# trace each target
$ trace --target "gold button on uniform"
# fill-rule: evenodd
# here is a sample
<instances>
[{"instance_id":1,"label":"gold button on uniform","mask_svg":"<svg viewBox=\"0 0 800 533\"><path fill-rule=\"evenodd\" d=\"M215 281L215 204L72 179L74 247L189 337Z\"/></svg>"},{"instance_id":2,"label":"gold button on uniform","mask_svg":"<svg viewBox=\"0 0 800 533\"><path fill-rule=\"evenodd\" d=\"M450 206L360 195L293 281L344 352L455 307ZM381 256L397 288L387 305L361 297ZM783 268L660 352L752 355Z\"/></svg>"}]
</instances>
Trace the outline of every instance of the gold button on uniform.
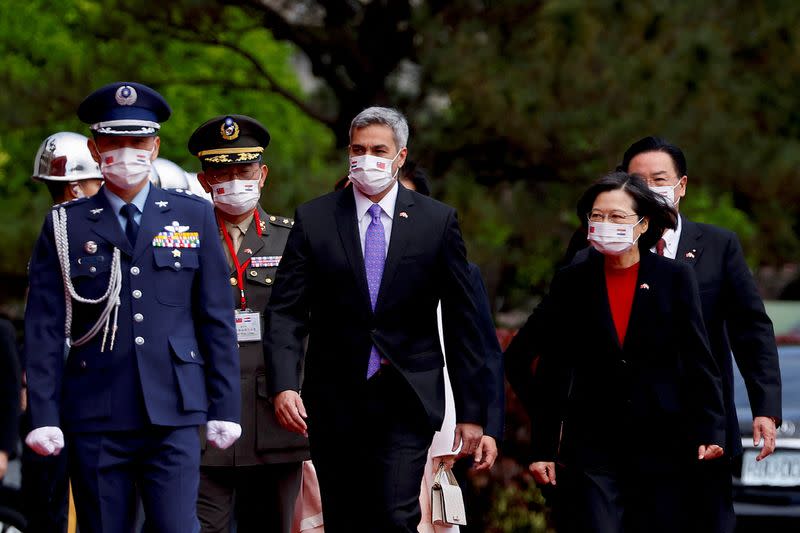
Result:
<instances>
[{"instance_id":1,"label":"gold button on uniform","mask_svg":"<svg viewBox=\"0 0 800 533\"><path fill-rule=\"evenodd\" d=\"M252 270L251 269L250 274L252 277L256 277L258 273L256 270Z\"/></svg>"},{"instance_id":2,"label":"gold button on uniform","mask_svg":"<svg viewBox=\"0 0 800 533\"><path fill-rule=\"evenodd\" d=\"M265 280L265 283L268 284L272 284L273 282L272 278L267 277Z\"/></svg>"},{"instance_id":3,"label":"gold button on uniform","mask_svg":"<svg viewBox=\"0 0 800 533\"><path fill-rule=\"evenodd\" d=\"M274 216L270 216L270 221L274 222L278 219Z\"/></svg>"},{"instance_id":4,"label":"gold button on uniform","mask_svg":"<svg viewBox=\"0 0 800 533\"><path fill-rule=\"evenodd\" d=\"M232 286L236 286L238 283L236 278L232 277L230 279L230 283Z\"/></svg>"}]
</instances>

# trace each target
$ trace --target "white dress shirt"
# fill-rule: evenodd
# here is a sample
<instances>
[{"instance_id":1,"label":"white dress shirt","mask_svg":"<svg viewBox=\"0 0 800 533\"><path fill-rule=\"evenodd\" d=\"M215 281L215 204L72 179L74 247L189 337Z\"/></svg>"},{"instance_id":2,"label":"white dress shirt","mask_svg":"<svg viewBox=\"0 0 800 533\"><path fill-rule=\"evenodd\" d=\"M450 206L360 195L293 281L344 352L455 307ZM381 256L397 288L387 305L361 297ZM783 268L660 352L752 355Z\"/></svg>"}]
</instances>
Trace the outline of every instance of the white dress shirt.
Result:
<instances>
[{"instance_id":1,"label":"white dress shirt","mask_svg":"<svg viewBox=\"0 0 800 533\"><path fill-rule=\"evenodd\" d=\"M668 229L662 237L665 242L665 246L663 256L672 259L676 258L682 227L681 218L679 215L678 217L676 230ZM652 247L650 252L656 253L656 248Z\"/></svg>"},{"instance_id":2,"label":"white dress shirt","mask_svg":"<svg viewBox=\"0 0 800 533\"><path fill-rule=\"evenodd\" d=\"M353 186L353 193L355 198L356 216L359 231L362 254L364 254L366 231L371 222L372 218L368 211L373 204L371 200L359 191L357 187ZM384 229L386 250L384 252L386 255L390 241L393 218L397 196L399 191L397 182L396 180L391 189L378 203L382 209L381 216L381 221Z\"/></svg>"}]
</instances>

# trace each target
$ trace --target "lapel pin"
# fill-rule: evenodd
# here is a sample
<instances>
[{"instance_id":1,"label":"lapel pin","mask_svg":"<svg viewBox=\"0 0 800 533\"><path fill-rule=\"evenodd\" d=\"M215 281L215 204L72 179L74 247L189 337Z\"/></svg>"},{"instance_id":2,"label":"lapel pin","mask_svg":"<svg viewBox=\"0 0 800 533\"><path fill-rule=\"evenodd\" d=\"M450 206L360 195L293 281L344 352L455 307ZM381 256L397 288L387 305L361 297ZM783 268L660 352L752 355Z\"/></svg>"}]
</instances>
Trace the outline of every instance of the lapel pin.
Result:
<instances>
[{"instance_id":1,"label":"lapel pin","mask_svg":"<svg viewBox=\"0 0 800 533\"><path fill-rule=\"evenodd\" d=\"M100 214L103 210L103 208L95 208L97 209L93 209L90 211L92 215L96 215Z\"/></svg>"},{"instance_id":2,"label":"lapel pin","mask_svg":"<svg viewBox=\"0 0 800 533\"><path fill-rule=\"evenodd\" d=\"M158 201L154 203L160 208L162 208L167 207L168 203L167 201Z\"/></svg>"},{"instance_id":3,"label":"lapel pin","mask_svg":"<svg viewBox=\"0 0 800 533\"><path fill-rule=\"evenodd\" d=\"M181 257L181 251L178 249L174 249L172 253L173 257L177 258Z\"/></svg>"},{"instance_id":4,"label":"lapel pin","mask_svg":"<svg viewBox=\"0 0 800 533\"><path fill-rule=\"evenodd\" d=\"M646 283L642 283L639 288L645 290L649 290L650 288L648 284Z\"/></svg>"},{"instance_id":5,"label":"lapel pin","mask_svg":"<svg viewBox=\"0 0 800 533\"><path fill-rule=\"evenodd\" d=\"M84 246L85 251L90 254L93 254L97 252L97 246L96 242L92 241L87 241Z\"/></svg>"},{"instance_id":6,"label":"lapel pin","mask_svg":"<svg viewBox=\"0 0 800 533\"><path fill-rule=\"evenodd\" d=\"M691 259L695 258L695 254L692 252L687 252L685 255L686 258L691 258Z\"/></svg>"},{"instance_id":7,"label":"lapel pin","mask_svg":"<svg viewBox=\"0 0 800 533\"><path fill-rule=\"evenodd\" d=\"M252 255L252 249L248 248L245 248L244 251L247 254Z\"/></svg>"},{"instance_id":8,"label":"lapel pin","mask_svg":"<svg viewBox=\"0 0 800 533\"><path fill-rule=\"evenodd\" d=\"M408 214L404 211L401 211L399 214L400 217L404 218L408 218Z\"/></svg>"}]
</instances>

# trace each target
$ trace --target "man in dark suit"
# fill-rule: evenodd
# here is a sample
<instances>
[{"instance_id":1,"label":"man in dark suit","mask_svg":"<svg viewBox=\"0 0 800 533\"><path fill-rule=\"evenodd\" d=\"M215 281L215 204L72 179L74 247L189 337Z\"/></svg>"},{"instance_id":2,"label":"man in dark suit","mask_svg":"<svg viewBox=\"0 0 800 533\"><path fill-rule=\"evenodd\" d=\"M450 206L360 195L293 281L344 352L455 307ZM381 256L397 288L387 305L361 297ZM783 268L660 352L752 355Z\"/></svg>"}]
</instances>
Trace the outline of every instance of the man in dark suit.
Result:
<instances>
[{"instance_id":1,"label":"man in dark suit","mask_svg":"<svg viewBox=\"0 0 800 533\"><path fill-rule=\"evenodd\" d=\"M775 449L776 427L781 421L781 380L774 331L735 233L712 225L692 222L681 214L677 230L668 230L653 251L693 266L699 287L704 320L712 350L723 376L723 392L727 417L726 459L701 465L697 499L703 516L707 521L702 531L733 531L735 523L732 501L731 474L732 458L742 455L741 439L734 401L732 354L745 381L753 417L754 445L764 442L758 461L767 458ZM656 137L645 137L630 146L623 156L622 169L643 176L655 191L663 194L677 209L686 193L688 178L686 160L680 148Z\"/></svg>"},{"instance_id":2,"label":"man in dark suit","mask_svg":"<svg viewBox=\"0 0 800 533\"><path fill-rule=\"evenodd\" d=\"M456 441L463 441L462 454L473 454L479 445L485 422L486 403L481 377L485 367L474 322L477 307L469 296L470 283L464 245L454 209L401 187L395 178L407 155L408 126L403 116L391 108L368 108L353 120L350 133L350 179L354 185L299 206L278 273L268 309L265 342L269 379L278 419L288 429L309 434L312 456L320 481L326 532L415 532L420 519L419 487L433 433L442 424L444 407L443 358L439 342L436 309L440 300L443 305L444 340L456 404ZM299 394L305 332L309 334L302 399Z\"/></svg>"},{"instance_id":3,"label":"man in dark suit","mask_svg":"<svg viewBox=\"0 0 800 533\"><path fill-rule=\"evenodd\" d=\"M97 195L56 206L46 219L30 263L30 288L26 310L26 365L32 426L25 442L40 455L58 454L66 446L80 530L84 533L132 530L136 495L141 496L149 529L162 532L199 532L196 510L200 447L197 426L206 424L209 441L224 449L239 436L240 386L231 294L218 288L229 279L211 204L183 190L165 191L149 184L151 162L158 156L160 123L169 118L170 108L156 91L139 83L121 82L106 86L89 95L78 110L78 117L90 125L94 137L87 143L107 182Z\"/></svg>"},{"instance_id":4,"label":"man in dark suit","mask_svg":"<svg viewBox=\"0 0 800 533\"><path fill-rule=\"evenodd\" d=\"M271 140L267 129L256 120L242 115L223 115L207 121L194 132L189 141L189 151L200 159L203 169L197 176L205 190L212 195L222 244L228 259L230 277L223 290L231 290L234 296L242 387L242 437L227 450L204 446L201 461L198 513L203 532L229 532L234 514L237 532L290 533L295 505L300 486L303 461L309 458L307 437L287 431L278 424L267 393L262 336L263 316L293 221L289 218L267 214L258 203L269 171L261 156Z\"/></svg>"}]
</instances>

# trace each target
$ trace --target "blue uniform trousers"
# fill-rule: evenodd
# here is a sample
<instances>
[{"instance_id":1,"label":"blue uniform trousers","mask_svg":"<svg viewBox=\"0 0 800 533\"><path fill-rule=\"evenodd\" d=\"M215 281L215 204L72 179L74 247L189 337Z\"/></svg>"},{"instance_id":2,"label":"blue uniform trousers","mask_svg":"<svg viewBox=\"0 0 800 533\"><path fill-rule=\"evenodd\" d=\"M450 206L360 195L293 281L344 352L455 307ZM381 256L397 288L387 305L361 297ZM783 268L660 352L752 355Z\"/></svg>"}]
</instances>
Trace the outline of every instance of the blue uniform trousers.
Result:
<instances>
[{"instance_id":1,"label":"blue uniform trousers","mask_svg":"<svg viewBox=\"0 0 800 533\"><path fill-rule=\"evenodd\" d=\"M175 428L169 427L149 426L140 430L98 433L75 433L67 436L70 459L70 473L81 533L125 533L134 531L137 495L140 495L144 509L147 532L172 533L198 533L201 529L195 512L199 481L200 444L197 426Z\"/></svg>"}]
</instances>

